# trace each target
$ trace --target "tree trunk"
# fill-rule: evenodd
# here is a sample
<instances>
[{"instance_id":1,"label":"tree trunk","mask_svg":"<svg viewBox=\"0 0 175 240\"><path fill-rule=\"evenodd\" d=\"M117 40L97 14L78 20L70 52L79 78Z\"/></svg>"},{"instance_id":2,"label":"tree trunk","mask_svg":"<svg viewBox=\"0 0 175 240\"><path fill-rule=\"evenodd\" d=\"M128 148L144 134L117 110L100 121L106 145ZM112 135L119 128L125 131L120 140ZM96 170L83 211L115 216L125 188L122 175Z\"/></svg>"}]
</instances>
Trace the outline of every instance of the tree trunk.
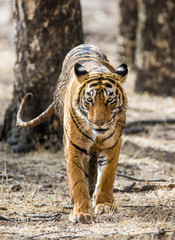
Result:
<instances>
[{"instance_id":1,"label":"tree trunk","mask_svg":"<svg viewBox=\"0 0 175 240\"><path fill-rule=\"evenodd\" d=\"M27 92L32 92L34 97L30 105L26 109L24 119L29 120L35 117L45 110L52 101L53 95L64 58L68 51L75 46L82 43L81 13L79 0L45 0L41 1L31 0L15 0L15 9L14 13L16 24L16 35L15 39L17 59L15 66L15 80L13 96L11 103L5 113L4 124L2 132L2 138L10 145L12 151L27 151L36 145L36 139L42 141L49 138L53 135L55 139L53 119L31 130L19 129L16 125L16 114L22 98ZM61 128L56 138L62 138Z\"/></svg>"},{"instance_id":2,"label":"tree trunk","mask_svg":"<svg viewBox=\"0 0 175 240\"><path fill-rule=\"evenodd\" d=\"M137 40L136 63L137 68L136 75L136 84L135 89L139 92L147 91L150 93L165 95L170 95L175 96L175 60L174 62L175 56L175 0L160 0L158 1L154 0L150 1L146 0L139 0L139 15L137 33Z\"/></svg>"},{"instance_id":3,"label":"tree trunk","mask_svg":"<svg viewBox=\"0 0 175 240\"><path fill-rule=\"evenodd\" d=\"M136 68L135 67L135 61L136 41L137 24L138 16L138 7L137 0L120 0L119 3L120 14L119 25L119 33L117 39L117 60L121 63L123 62L128 64L128 66L132 69Z\"/></svg>"}]
</instances>

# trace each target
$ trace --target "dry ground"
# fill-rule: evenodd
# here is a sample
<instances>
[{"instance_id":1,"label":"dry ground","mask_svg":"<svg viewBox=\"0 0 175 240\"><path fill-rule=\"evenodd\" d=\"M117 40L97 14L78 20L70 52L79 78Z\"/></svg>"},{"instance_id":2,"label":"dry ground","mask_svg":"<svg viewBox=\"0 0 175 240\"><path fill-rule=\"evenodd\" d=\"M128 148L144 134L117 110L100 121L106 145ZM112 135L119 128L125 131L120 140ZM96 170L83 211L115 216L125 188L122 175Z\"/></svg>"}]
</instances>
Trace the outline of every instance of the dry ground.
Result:
<instances>
[{"instance_id":1,"label":"dry ground","mask_svg":"<svg viewBox=\"0 0 175 240\"><path fill-rule=\"evenodd\" d=\"M40 146L37 151L26 154L7 154L5 144L1 143L0 162L0 174L7 174L8 178L0 178L0 239L59 239L63 238L68 239L78 238L83 239L175 239L175 125L156 126L147 126L146 131L139 134L123 136L123 145L116 180L114 187L116 204L114 209L108 214L95 216L95 222L89 225L73 224L68 221L68 215L70 211L68 185L63 152L46 151ZM82 0L86 42L98 45L106 52L114 66L116 62L115 51L117 25L116 24L117 9L114 0L94 0L89 7L89 0ZM134 74L131 73L125 86L129 101L128 116L128 121L139 119L157 119L175 118L175 99L170 97L165 98L152 96L146 94L140 95L133 92ZM0 34L1 39L0 52L0 124L3 120L3 115L12 95L13 85L13 66L15 59L14 49L12 44L13 30L8 18L1 17ZM8 3L4 4L0 3L0 15L8 16ZM131 179L125 178L130 175Z\"/></svg>"}]
</instances>

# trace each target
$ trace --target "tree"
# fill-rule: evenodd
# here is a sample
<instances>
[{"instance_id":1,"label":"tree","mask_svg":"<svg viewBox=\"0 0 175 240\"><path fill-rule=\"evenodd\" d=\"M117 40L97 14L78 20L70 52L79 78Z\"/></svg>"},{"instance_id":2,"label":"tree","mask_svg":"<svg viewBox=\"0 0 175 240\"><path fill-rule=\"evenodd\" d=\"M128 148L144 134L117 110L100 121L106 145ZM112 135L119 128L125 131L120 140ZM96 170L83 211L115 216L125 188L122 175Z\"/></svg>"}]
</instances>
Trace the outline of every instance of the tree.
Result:
<instances>
[{"instance_id":1,"label":"tree","mask_svg":"<svg viewBox=\"0 0 175 240\"><path fill-rule=\"evenodd\" d=\"M138 16L138 8L137 1L135 0L132 1L128 0L121 0L119 3L120 14L119 23L119 34L117 38L117 44L118 60L120 63L123 62L127 63L130 67L130 68L134 69L135 67L135 61L136 41L137 24Z\"/></svg>"},{"instance_id":2,"label":"tree","mask_svg":"<svg viewBox=\"0 0 175 240\"><path fill-rule=\"evenodd\" d=\"M174 75L175 64L174 60L175 54L175 17L174 13L175 9L175 2L172 0L163 1L165 0L156 1L156 0L151 1L143 0L130 1L135 3L137 6L136 16L132 19L135 19L134 29L136 29L135 36L135 46L137 47L132 49L132 55L134 55L132 65L136 65L136 83L135 88L137 92L147 91L151 93L165 95L175 95L175 73ZM130 8L125 5L129 2L125 0L120 2L121 13L123 8L125 9L125 16L130 17L131 12ZM121 24L122 28L127 29L133 28L133 23L128 21L121 20ZM132 43L133 39L133 36L127 35L127 31L120 31L122 36L127 39L127 41ZM125 51L125 57L130 59L130 55Z\"/></svg>"},{"instance_id":3,"label":"tree","mask_svg":"<svg viewBox=\"0 0 175 240\"><path fill-rule=\"evenodd\" d=\"M45 0L41 1L29 0L15 0L15 8L14 15L16 23L16 33L15 40L17 60L15 66L15 80L12 100L5 114L3 127L1 135L1 140L3 137L10 146L12 151L27 151L35 146L35 141L32 139L38 139L43 142L45 138L55 137L54 128L55 119L53 118L49 121L31 130L19 129L16 125L16 115L21 98L28 92L32 92L34 97L31 105L27 107L27 110L24 116L26 120L31 119L41 113L52 101L53 95L64 58L68 51L75 46L83 42L82 37L81 13L79 0ZM57 137L57 139L62 137L61 128Z\"/></svg>"}]
</instances>

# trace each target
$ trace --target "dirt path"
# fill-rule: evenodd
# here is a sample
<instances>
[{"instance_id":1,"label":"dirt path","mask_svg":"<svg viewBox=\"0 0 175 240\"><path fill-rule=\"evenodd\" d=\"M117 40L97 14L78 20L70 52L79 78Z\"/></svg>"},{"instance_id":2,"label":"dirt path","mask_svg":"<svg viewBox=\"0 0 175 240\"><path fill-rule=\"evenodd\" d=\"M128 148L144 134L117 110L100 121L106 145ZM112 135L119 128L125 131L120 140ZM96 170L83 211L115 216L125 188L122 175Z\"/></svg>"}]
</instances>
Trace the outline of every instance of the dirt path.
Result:
<instances>
[{"instance_id":1,"label":"dirt path","mask_svg":"<svg viewBox=\"0 0 175 240\"><path fill-rule=\"evenodd\" d=\"M73 224L68 221L68 215L72 209L69 203L69 196L66 169L63 151L57 152L47 151L39 146L38 151L27 154L7 154L5 145L1 142L0 161L0 239L34 239L38 240L49 239L72 239L76 238L83 239L175 239L175 125L168 125L158 126L146 126L145 131L135 135L123 135L123 145L118 170L114 187L115 195L115 208L109 214L99 215L95 215L95 222L89 225L79 224ZM114 0L95 0L90 5L88 0L82 0L86 42L94 44L102 48L107 54L114 66L116 64L115 49L115 32L116 24L115 19L117 12ZM147 95L149 94L138 95L133 92L134 78L134 74L131 73L125 86L129 100L129 104L127 117L128 121L140 119L157 119L175 118L175 99L170 97L164 98ZM12 80L14 76L12 72L15 56L11 40L5 32L1 32L1 49L0 66L1 73L0 82L0 122L2 122L4 111L8 104L11 97L13 86ZM12 25L7 25L10 31L12 31ZM2 177L5 173L9 178Z\"/></svg>"},{"instance_id":2,"label":"dirt path","mask_svg":"<svg viewBox=\"0 0 175 240\"><path fill-rule=\"evenodd\" d=\"M167 158L167 162L158 159L162 154L162 150L158 149L154 151L146 153L146 147L141 148L128 137L124 136L124 145L120 159L118 173L114 187L115 191L116 208L108 214L100 215L95 216L95 223L89 225L79 224L73 224L68 221L68 215L72 209L69 203L69 198L67 178L63 152L54 153L42 150L24 155L8 155L1 153L0 157L1 161L0 172L4 172L7 168L8 179L1 179L0 219L0 227L1 237L7 237L7 239L56 239L65 238L67 239L85 237L89 239L102 239L106 236L121 239L138 239L138 234L142 234L140 239L152 239L151 237L162 234L164 238L173 235L175 223L175 211L174 207L175 201L174 166L169 157ZM121 175L126 175L137 179L127 179ZM144 137L140 135L140 141ZM174 153L167 151L169 155ZM145 143L149 142L147 137ZM154 153L154 158L150 155ZM155 155L158 154L157 160ZM164 155L166 160L166 153Z\"/></svg>"}]
</instances>

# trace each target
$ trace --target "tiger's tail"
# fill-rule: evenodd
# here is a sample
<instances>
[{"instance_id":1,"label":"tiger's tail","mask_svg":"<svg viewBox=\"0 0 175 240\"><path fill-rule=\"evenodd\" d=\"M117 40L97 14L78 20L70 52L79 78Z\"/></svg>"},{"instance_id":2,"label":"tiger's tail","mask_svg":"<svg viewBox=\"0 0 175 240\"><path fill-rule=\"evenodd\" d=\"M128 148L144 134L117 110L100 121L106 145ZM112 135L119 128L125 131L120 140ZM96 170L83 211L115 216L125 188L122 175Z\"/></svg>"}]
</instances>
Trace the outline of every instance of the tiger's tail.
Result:
<instances>
[{"instance_id":1,"label":"tiger's tail","mask_svg":"<svg viewBox=\"0 0 175 240\"><path fill-rule=\"evenodd\" d=\"M28 102L30 101L33 96L32 93L27 93L22 100L17 114L17 118L16 125L20 127L28 129L36 126L46 121L49 117L53 115L55 111L54 104L53 102L44 112L43 112L37 117L29 121L25 122L22 120L24 112L25 107Z\"/></svg>"}]
</instances>

